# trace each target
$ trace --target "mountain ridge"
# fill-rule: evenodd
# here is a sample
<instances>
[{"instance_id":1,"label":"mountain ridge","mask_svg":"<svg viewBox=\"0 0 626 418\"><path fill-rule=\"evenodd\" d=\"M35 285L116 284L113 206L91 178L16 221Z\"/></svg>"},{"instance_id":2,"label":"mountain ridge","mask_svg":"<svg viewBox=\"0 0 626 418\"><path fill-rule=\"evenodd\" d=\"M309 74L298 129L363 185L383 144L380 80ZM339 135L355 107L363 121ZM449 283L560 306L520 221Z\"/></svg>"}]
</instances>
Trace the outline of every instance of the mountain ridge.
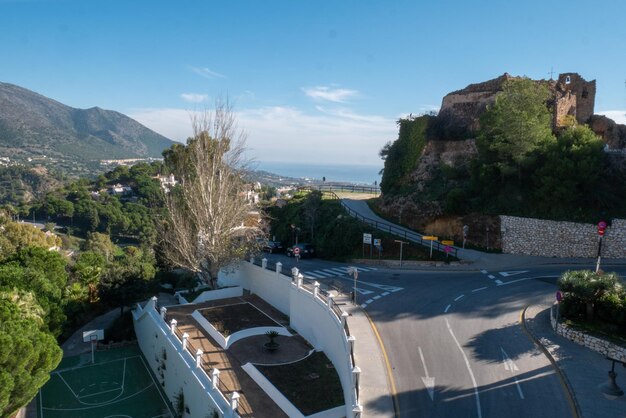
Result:
<instances>
[{"instance_id":1,"label":"mountain ridge","mask_svg":"<svg viewBox=\"0 0 626 418\"><path fill-rule=\"evenodd\" d=\"M106 110L96 106L86 109L73 108L55 100L17 85L0 82L0 155L9 157L42 155L79 161L122 158L137 158L160 157L163 150L175 142L153 131L127 116L114 110Z\"/></svg>"}]
</instances>

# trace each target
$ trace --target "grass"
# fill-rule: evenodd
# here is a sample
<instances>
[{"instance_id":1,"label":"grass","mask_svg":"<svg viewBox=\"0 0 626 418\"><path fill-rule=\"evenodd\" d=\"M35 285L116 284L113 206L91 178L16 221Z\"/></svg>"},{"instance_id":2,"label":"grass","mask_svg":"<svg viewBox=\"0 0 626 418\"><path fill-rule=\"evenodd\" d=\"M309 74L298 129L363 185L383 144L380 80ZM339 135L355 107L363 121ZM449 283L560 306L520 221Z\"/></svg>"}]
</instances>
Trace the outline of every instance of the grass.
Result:
<instances>
[{"instance_id":1,"label":"grass","mask_svg":"<svg viewBox=\"0 0 626 418\"><path fill-rule=\"evenodd\" d=\"M225 336L229 336L236 332L246 329L260 327L280 326L279 324L249 303L238 304L211 308L203 309L199 311L217 330Z\"/></svg>"},{"instance_id":2,"label":"grass","mask_svg":"<svg viewBox=\"0 0 626 418\"><path fill-rule=\"evenodd\" d=\"M339 406L344 405L343 391L339 377L331 362L323 352L315 352L304 360L286 365L268 366L255 366L284 396L306 416Z\"/></svg>"}]
</instances>

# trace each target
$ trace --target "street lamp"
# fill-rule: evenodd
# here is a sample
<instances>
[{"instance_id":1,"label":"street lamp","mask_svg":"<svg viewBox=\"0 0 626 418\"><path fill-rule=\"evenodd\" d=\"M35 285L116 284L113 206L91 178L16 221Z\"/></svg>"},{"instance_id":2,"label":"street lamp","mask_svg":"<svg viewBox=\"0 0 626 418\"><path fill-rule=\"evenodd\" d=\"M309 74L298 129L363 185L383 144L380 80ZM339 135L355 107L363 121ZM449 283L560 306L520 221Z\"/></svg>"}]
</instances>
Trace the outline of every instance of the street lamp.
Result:
<instances>
[{"instance_id":1,"label":"street lamp","mask_svg":"<svg viewBox=\"0 0 626 418\"><path fill-rule=\"evenodd\" d=\"M626 363L612 358L607 358L612 361L612 369L608 372L609 380L604 384L600 385L600 389L602 393L607 399L612 400L616 399L624 395L624 391L616 384L616 379L617 375L614 370L616 362L622 364L626 369Z\"/></svg>"}]
</instances>

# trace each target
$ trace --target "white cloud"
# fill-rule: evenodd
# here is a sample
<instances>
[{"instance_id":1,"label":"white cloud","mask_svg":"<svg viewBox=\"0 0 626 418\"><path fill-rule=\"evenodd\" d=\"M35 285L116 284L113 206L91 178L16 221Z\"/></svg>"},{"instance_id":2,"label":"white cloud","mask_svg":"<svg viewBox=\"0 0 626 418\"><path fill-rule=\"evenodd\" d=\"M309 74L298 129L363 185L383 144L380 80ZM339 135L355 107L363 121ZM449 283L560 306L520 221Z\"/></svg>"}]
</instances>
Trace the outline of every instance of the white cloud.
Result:
<instances>
[{"instance_id":1,"label":"white cloud","mask_svg":"<svg viewBox=\"0 0 626 418\"><path fill-rule=\"evenodd\" d=\"M201 103L207 100L208 100L208 95L204 94L194 93L183 93L179 95L183 100L189 103Z\"/></svg>"},{"instance_id":2,"label":"white cloud","mask_svg":"<svg viewBox=\"0 0 626 418\"><path fill-rule=\"evenodd\" d=\"M341 103L345 102L349 98L357 96L359 92L355 90L337 88L333 88L326 86L315 86L317 87L303 88L302 89L306 95L316 100L321 100L333 102L337 103Z\"/></svg>"},{"instance_id":3,"label":"white cloud","mask_svg":"<svg viewBox=\"0 0 626 418\"><path fill-rule=\"evenodd\" d=\"M305 113L297 108L275 106L253 109L246 109L236 112L238 124L247 134L247 144L252 156L259 161L286 162L300 162L304 164L377 165L381 163L378 153L382 145L398 136L395 120L376 115L361 115L345 110L328 110L321 108L320 113ZM195 113L183 109L168 108L164 109L134 109L128 115L150 128L172 139L182 142L191 135L191 118Z\"/></svg>"},{"instance_id":4,"label":"white cloud","mask_svg":"<svg viewBox=\"0 0 626 418\"><path fill-rule=\"evenodd\" d=\"M225 78L225 75L222 74L214 71L206 67L198 67L190 66L189 69L193 72L205 78L211 79L218 78Z\"/></svg>"},{"instance_id":5,"label":"white cloud","mask_svg":"<svg viewBox=\"0 0 626 418\"><path fill-rule=\"evenodd\" d=\"M604 115L613 120L619 124L626 124L626 110L610 110L608 111L602 111L597 113L603 115Z\"/></svg>"}]
</instances>

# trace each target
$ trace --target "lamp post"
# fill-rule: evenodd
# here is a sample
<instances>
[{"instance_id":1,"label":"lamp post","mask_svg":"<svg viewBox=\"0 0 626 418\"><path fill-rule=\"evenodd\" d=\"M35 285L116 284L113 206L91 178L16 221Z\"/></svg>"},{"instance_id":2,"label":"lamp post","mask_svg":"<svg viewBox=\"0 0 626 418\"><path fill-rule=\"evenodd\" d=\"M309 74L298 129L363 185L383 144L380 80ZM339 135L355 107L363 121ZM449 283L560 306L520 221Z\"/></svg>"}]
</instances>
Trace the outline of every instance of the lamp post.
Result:
<instances>
[{"instance_id":1,"label":"lamp post","mask_svg":"<svg viewBox=\"0 0 626 418\"><path fill-rule=\"evenodd\" d=\"M607 399L612 400L616 399L624 395L624 391L616 384L616 379L617 375L614 370L616 362L622 364L626 369L626 363L619 360L606 357L612 361L612 368L608 373L609 381L599 387L602 393Z\"/></svg>"}]
</instances>

